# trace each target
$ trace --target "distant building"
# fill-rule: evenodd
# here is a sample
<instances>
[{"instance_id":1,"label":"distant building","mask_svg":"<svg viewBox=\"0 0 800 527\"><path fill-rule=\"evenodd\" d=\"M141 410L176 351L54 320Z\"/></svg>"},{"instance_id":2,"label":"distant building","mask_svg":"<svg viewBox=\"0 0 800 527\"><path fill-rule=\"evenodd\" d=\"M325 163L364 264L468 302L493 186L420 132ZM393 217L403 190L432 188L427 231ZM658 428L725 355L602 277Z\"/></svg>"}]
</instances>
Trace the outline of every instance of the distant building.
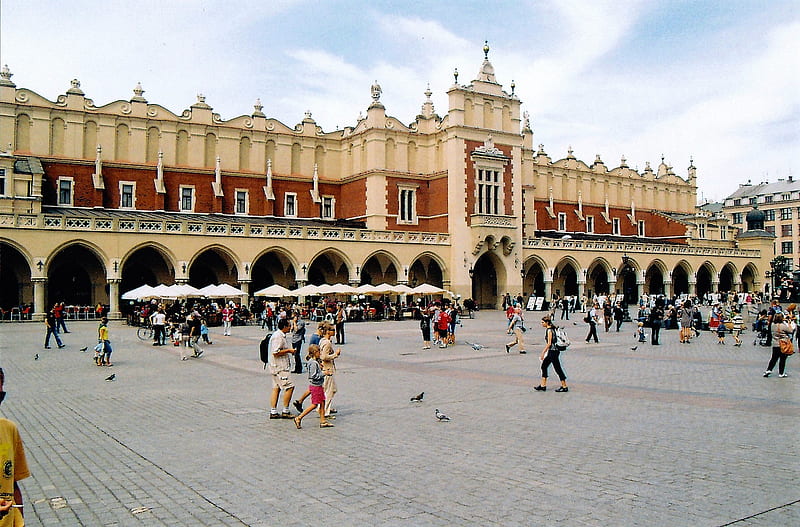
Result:
<instances>
[{"instance_id":1,"label":"distant building","mask_svg":"<svg viewBox=\"0 0 800 527\"><path fill-rule=\"evenodd\" d=\"M785 257L788 264L784 270L788 277L800 269L800 181L795 181L791 175L786 179L780 179L776 182L752 184L752 183L741 184L738 189L723 201L723 210L731 219L732 225L746 230L746 216L753 207L757 207L764 215L764 229L775 236L773 255Z\"/></svg>"},{"instance_id":2,"label":"distant building","mask_svg":"<svg viewBox=\"0 0 800 527\"><path fill-rule=\"evenodd\" d=\"M499 307L503 294L546 297L620 292L631 303L642 294L702 294L719 290L761 291L771 243L769 236L738 240L724 217L696 209L697 171L691 160L682 178L663 160L656 168L632 169L623 156L617 166L609 169L598 155L590 165L568 153L554 161L540 144L535 148L530 117L521 110L513 81L508 90L498 82L486 48L484 60L470 84L461 84L455 71L445 115L438 115L426 89L420 112L409 124L387 114L377 82L371 87L366 114L341 130L323 131L309 113L292 127L267 116L259 100L250 114L223 120L200 94L190 108L177 113L145 100L143 87L137 85L131 98L98 106L84 94L77 79L54 102L14 83L7 67L0 72L0 181L0 308L31 302L40 316L54 300L77 304L109 303L112 315L120 313L120 293L146 283L234 284L250 293L274 283L291 288L308 283L432 283L486 307Z\"/></svg>"}]
</instances>

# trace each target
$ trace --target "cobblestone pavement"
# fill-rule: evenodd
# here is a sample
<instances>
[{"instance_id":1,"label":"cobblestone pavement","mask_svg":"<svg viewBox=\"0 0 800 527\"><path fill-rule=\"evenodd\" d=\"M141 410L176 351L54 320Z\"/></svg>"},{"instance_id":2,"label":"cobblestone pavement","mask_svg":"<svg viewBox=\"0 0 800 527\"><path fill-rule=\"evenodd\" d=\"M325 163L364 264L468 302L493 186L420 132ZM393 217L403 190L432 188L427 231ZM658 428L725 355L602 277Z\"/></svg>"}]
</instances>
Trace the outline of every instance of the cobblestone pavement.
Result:
<instances>
[{"instance_id":1,"label":"cobblestone pavement","mask_svg":"<svg viewBox=\"0 0 800 527\"><path fill-rule=\"evenodd\" d=\"M800 376L762 378L770 350L753 345L751 332L741 348L717 345L715 336L707 332L689 345L678 344L677 331L662 331L662 346L635 345L631 323L620 333L600 333L600 344L585 344L586 327L577 316L565 324L574 344L562 356L569 379L570 393L553 393L558 381L553 376L547 393L535 392L542 336L537 312L528 312L528 354L505 353L504 315L499 312L482 312L462 322L456 347L423 351L416 321L350 323L338 368L338 418L333 429L318 429L312 413L298 431L290 421L267 419L270 381L258 359L258 344L264 333L259 327L235 327L231 337L222 337L216 327L204 357L180 362L177 347L154 347L136 337L135 329L112 321L113 368L96 367L92 359L96 322L71 322L65 349L42 350L43 324L0 324L0 363L6 370L8 396L1 412L19 423L33 476L22 483L28 525L155 525L342 526L357 525L440 526L492 525L633 526L800 526L799 452ZM451 422L437 422L435 407L451 417ZM412 404L408 398L424 390L424 402ZM298 392L307 385L306 377L297 375ZM787 364L790 373L799 359L792 356ZM475 352L465 340L486 346ZM104 381L113 371L116 381Z\"/></svg>"}]
</instances>

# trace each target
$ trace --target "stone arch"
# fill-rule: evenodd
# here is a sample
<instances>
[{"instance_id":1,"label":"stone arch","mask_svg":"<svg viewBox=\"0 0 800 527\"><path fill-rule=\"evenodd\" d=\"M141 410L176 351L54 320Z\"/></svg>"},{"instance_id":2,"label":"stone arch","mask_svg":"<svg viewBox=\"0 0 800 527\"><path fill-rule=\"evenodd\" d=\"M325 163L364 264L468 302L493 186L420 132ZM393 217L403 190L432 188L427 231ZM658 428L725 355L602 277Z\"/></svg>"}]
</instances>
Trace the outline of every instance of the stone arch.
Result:
<instances>
[{"instance_id":1,"label":"stone arch","mask_svg":"<svg viewBox=\"0 0 800 527\"><path fill-rule=\"evenodd\" d=\"M275 157L276 145L274 140L268 140L265 144L265 160L271 160L274 165L275 161Z\"/></svg>"},{"instance_id":2,"label":"stone arch","mask_svg":"<svg viewBox=\"0 0 800 527\"><path fill-rule=\"evenodd\" d=\"M663 295L666 293L665 282L665 277L668 276L668 271L666 266L662 260L658 259L653 259L648 265L645 272L644 282L644 293L650 295Z\"/></svg>"},{"instance_id":3,"label":"stone arch","mask_svg":"<svg viewBox=\"0 0 800 527\"><path fill-rule=\"evenodd\" d=\"M118 161L125 161L129 160L129 141L130 131L128 125L121 123L116 126L115 135L115 142L114 159Z\"/></svg>"},{"instance_id":4,"label":"stone arch","mask_svg":"<svg viewBox=\"0 0 800 527\"><path fill-rule=\"evenodd\" d=\"M610 277L614 274L610 271L612 267L608 261L603 257L599 257L594 259L587 268L587 273L585 289L587 298L591 298L595 295L604 294L606 295L610 293Z\"/></svg>"},{"instance_id":5,"label":"stone arch","mask_svg":"<svg viewBox=\"0 0 800 527\"><path fill-rule=\"evenodd\" d=\"M204 167L210 168L211 167L215 167L216 159L217 137L214 133L210 132L206 134L204 142Z\"/></svg>"},{"instance_id":6,"label":"stone arch","mask_svg":"<svg viewBox=\"0 0 800 527\"><path fill-rule=\"evenodd\" d=\"M10 240L0 239L0 308L7 312L14 308L23 304L32 304L34 300L31 277L32 273L32 259L25 248Z\"/></svg>"},{"instance_id":7,"label":"stone arch","mask_svg":"<svg viewBox=\"0 0 800 527\"><path fill-rule=\"evenodd\" d=\"M181 165L183 166L188 165L188 150L189 134L187 130L179 129L176 135L176 165Z\"/></svg>"},{"instance_id":8,"label":"stone arch","mask_svg":"<svg viewBox=\"0 0 800 527\"><path fill-rule=\"evenodd\" d=\"M758 276L758 271L755 265L751 262L749 262L742 271L741 276L741 286L742 292L756 292L756 280Z\"/></svg>"},{"instance_id":9,"label":"stone arch","mask_svg":"<svg viewBox=\"0 0 800 527\"><path fill-rule=\"evenodd\" d=\"M439 287L442 287L444 282L445 263L435 253L429 252L424 252L416 256L409 267L408 283L412 288L425 283Z\"/></svg>"},{"instance_id":10,"label":"stone arch","mask_svg":"<svg viewBox=\"0 0 800 527\"><path fill-rule=\"evenodd\" d=\"M326 153L325 148L321 145L316 145L314 152L314 162L317 167L318 173L322 175L326 174L325 169Z\"/></svg>"},{"instance_id":11,"label":"stone arch","mask_svg":"<svg viewBox=\"0 0 800 527\"><path fill-rule=\"evenodd\" d=\"M156 126L152 126L147 129L146 144L146 163L158 163L158 153L160 149L160 131Z\"/></svg>"},{"instance_id":12,"label":"stone arch","mask_svg":"<svg viewBox=\"0 0 800 527\"><path fill-rule=\"evenodd\" d=\"M239 260L230 250L223 246L215 244L203 248L192 257L188 265L189 284L200 289L212 283L216 284L225 283L232 285L238 285L238 268Z\"/></svg>"},{"instance_id":13,"label":"stone arch","mask_svg":"<svg viewBox=\"0 0 800 527\"><path fill-rule=\"evenodd\" d=\"M327 283L331 284L338 283L348 283L349 279L349 271L352 267L350 260L345 253L337 249L332 248L328 248L316 254L310 261L307 273L307 280L309 284L320 285Z\"/></svg>"},{"instance_id":14,"label":"stone arch","mask_svg":"<svg viewBox=\"0 0 800 527\"><path fill-rule=\"evenodd\" d=\"M175 283L175 271L176 259L173 253L166 247L160 244L152 242L144 242L130 249L122 258L120 262L120 271L119 275L121 279L119 290L122 293L145 284L155 286L162 283L168 285Z\"/></svg>"},{"instance_id":15,"label":"stone arch","mask_svg":"<svg viewBox=\"0 0 800 527\"><path fill-rule=\"evenodd\" d=\"M252 145L250 138L248 136L244 136L240 139L239 148L239 171L250 171L251 144Z\"/></svg>"},{"instance_id":16,"label":"stone arch","mask_svg":"<svg viewBox=\"0 0 800 527\"><path fill-rule=\"evenodd\" d=\"M624 304L637 304L639 297L638 277L640 272L639 263L634 259L625 255L622 259L616 270L616 294L622 294Z\"/></svg>"},{"instance_id":17,"label":"stone arch","mask_svg":"<svg viewBox=\"0 0 800 527\"><path fill-rule=\"evenodd\" d=\"M296 280L298 265L294 255L288 251L280 247L269 247L257 255L251 264L250 278L251 280L251 290L254 292L274 284L277 284L292 290L296 284Z\"/></svg>"},{"instance_id":18,"label":"stone arch","mask_svg":"<svg viewBox=\"0 0 800 527\"><path fill-rule=\"evenodd\" d=\"M58 116L51 121L50 146L50 155L60 156L64 154L66 122Z\"/></svg>"},{"instance_id":19,"label":"stone arch","mask_svg":"<svg viewBox=\"0 0 800 527\"><path fill-rule=\"evenodd\" d=\"M301 156L302 148L299 143L296 142L292 144L291 151L291 158L290 173L294 175L301 173Z\"/></svg>"},{"instance_id":20,"label":"stone arch","mask_svg":"<svg viewBox=\"0 0 800 527\"><path fill-rule=\"evenodd\" d=\"M719 291L731 292L735 290L734 282L738 274L736 267L731 261L725 263L719 273L719 283L718 287Z\"/></svg>"},{"instance_id":21,"label":"stone arch","mask_svg":"<svg viewBox=\"0 0 800 527\"><path fill-rule=\"evenodd\" d=\"M673 296L685 294L689 294L690 290L689 277L692 273L692 269L688 262L684 260L680 260L673 268L671 273L672 283L672 292Z\"/></svg>"},{"instance_id":22,"label":"stone arch","mask_svg":"<svg viewBox=\"0 0 800 527\"><path fill-rule=\"evenodd\" d=\"M545 274L547 267L546 263L541 259L537 257L530 257L522 265L522 274L523 296L532 296L541 297L545 296Z\"/></svg>"},{"instance_id":23,"label":"stone arch","mask_svg":"<svg viewBox=\"0 0 800 527\"><path fill-rule=\"evenodd\" d=\"M575 259L569 256L561 259L555 267L553 275L552 294L559 297L564 296L574 296L579 294L579 289L577 280L578 272L580 272L581 267Z\"/></svg>"},{"instance_id":24,"label":"stone arch","mask_svg":"<svg viewBox=\"0 0 800 527\"><path fill-rule=\"evenodd\" d=\"M96 157L97 137L97 133L98 127L96 122L89 120L84 125L84 129L82 157L85 159L93 159Z\"/></svg>"},{"instance_id":25,"label":"stone arch","mask_svg":"<svg viewBox=\"0 0 800 527\"><path fill-rule=\"evenodd\" d=\"M102 251L95 245L84 240L72 240L55 249L48 258L46 267L47 285L47 291L45 308L49 308L56 302L64 302L70 305L82 305L86 306L98 303L109 304L106 267L107 259Z\"/></svg>"},{"instance_id":26,"label":"stone arch","mask_svg":"<svg viewBox=\"0 0 800 527\"><path fill-rule=\"evenodd\" d=\"M417 163L417 144L413 141L409 141L407 148L407 170L410 172L418 172Z\"/></svg>"},{"instance_id":27,"label":"stone arch","mask_svg":"<svg viewBox=\"0 0 800 527\"><path fill-rule=\"evenodd\" d=\"M359 278L360 284L370 284L377 285L383 283L397 284L399 280L404 280L408 278L402 273L402 267L395 257L389 252L381 250L376 250L364 259L359 272Z\"/></svg>"},{"instance_id":28,"label":"stone arch","mask_svg":"<svg viewBox=\"0 0 800 527\"><path fill-rule=\"evenodd\" d=\"M505 267L497 254L493 251L487 251L480 256L473 265L472 282L472 298L480 308L497 309L501 298L504 292L499 289L508 283L506 276Z\"/></svg>"},{"instance_id":29,"label":"stone arch","mask_svg":"<svg viewBox=\"0 0 800 527\"><path fill-rule=\"evenodd\" d=\"M697 270L695 278L696 282L695 287L696 294L698 298L703 298L706 293L715 293L713 284L716 274L714 266L709 261L705 261Z\"/></svg>"},{"instance_id":30,"label":"stone arch","mask_svg":"<svg viewBox=\"0 0 800 527\"><path fill-rule=\"evenodd\" d=\"M385 143L385 168L393 170L396 169L396 163L395 159L396 145L394 139L388 138Z\"/></svg>"},{"instance_id":31,"label":"stone arch","mask_svg":"<svg viewBox=\"0 0 800 527\"><path fill-rule=\"evenodd\" d=\"M15 150L25 152L29 152L31 149L30 139L31 135L32 119L25 113L17 115L15 126Z\"/></svg>"}]
</instances>

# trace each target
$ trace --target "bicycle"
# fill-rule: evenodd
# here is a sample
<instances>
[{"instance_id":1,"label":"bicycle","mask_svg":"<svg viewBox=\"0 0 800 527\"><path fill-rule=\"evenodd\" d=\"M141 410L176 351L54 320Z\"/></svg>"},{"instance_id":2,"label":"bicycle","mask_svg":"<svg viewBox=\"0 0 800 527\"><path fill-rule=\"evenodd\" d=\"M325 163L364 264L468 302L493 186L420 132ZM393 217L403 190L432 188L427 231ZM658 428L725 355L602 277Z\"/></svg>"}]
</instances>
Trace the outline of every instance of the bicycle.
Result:
<instances>
[{"instance_id":1,"label":"bicycle","mask_svg":"<svg viewBox=\"0 0 800 527\"><path fill-rule=\"evenodd\" d=\"M154 330L151 324L150 325L142 326L137 329L137 337L140 339L145 341L154 339Z\"/></svg>"}]
</instances>

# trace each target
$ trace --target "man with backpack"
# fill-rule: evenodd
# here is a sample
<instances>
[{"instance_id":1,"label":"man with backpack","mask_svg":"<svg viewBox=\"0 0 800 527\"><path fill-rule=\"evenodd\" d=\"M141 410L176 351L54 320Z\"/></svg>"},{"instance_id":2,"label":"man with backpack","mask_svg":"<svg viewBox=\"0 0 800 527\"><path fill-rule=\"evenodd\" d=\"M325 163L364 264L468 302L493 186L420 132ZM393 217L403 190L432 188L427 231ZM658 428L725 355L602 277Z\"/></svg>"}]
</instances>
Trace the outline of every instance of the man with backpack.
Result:
<instances>
[{"instance_id":1,"label":"man with backpack","mask_svg":"<svg viewBox=\"0 0 800 527\"><path fill-rule=\"evenodd\" d=\"M288 319L284 318L278 321L277 329L270 338L269 345L269 370L273 380L273 387L270 400L271 406L269 419L290 419L294 418L289 406L292 397L294 386L289 374L291 366L289 356L294 353L294 348L288 344L286 334L291 330L291 324ZM284 390L282 413L278 413L277 406L281 390Z\"/></svg>"}]
</instances>

